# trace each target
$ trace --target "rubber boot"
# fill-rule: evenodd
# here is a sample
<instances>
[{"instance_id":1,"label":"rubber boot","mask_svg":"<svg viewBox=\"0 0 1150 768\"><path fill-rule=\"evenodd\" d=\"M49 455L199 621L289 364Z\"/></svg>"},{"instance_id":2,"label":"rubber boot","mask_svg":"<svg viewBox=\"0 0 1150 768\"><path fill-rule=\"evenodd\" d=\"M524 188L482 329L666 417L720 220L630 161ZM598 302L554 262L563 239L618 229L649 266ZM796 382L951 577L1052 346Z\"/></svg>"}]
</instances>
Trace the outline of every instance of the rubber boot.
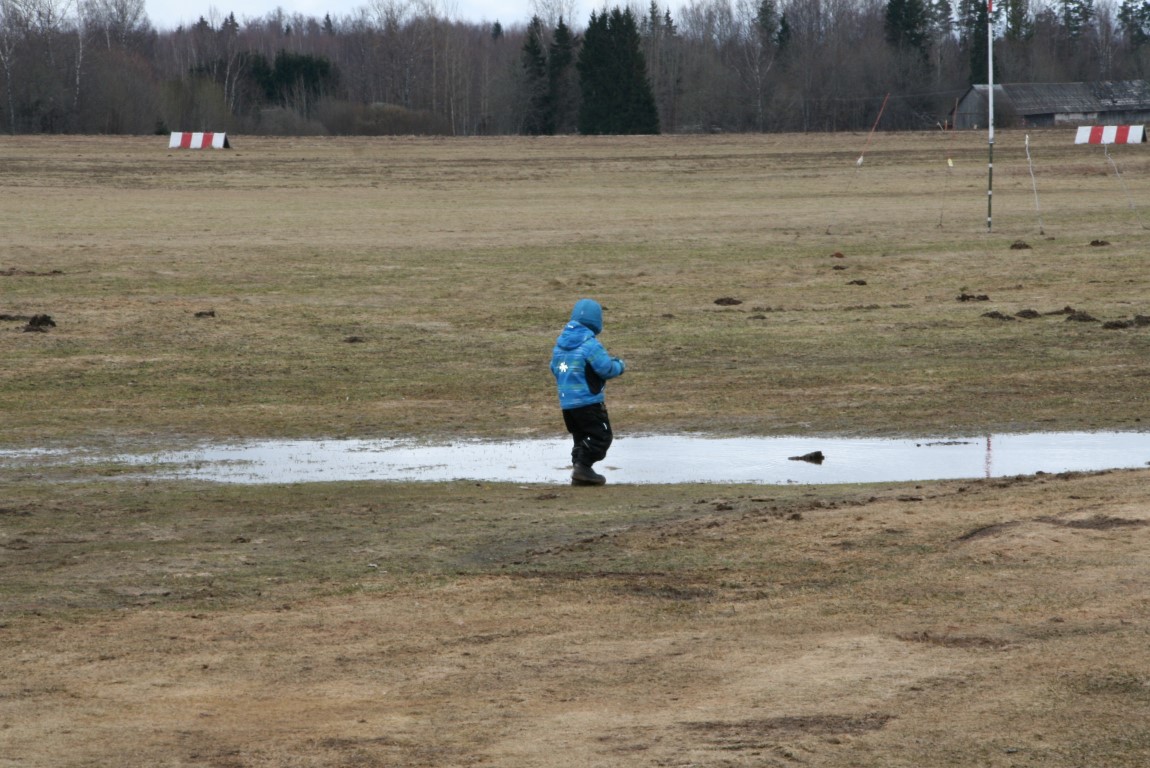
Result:
<instances>
[{"instance_id":1,"label":"rubber boot","mask_svg":"<svg viewBox=\"0 0 1150 768\"><path fill-rule=\"evenodd\" d=\"M574 463L571 478L572 485L589 486L594 486L603 485L607 482L605 477L597 473L589 466Z\"/></svg>"}]
</instances>

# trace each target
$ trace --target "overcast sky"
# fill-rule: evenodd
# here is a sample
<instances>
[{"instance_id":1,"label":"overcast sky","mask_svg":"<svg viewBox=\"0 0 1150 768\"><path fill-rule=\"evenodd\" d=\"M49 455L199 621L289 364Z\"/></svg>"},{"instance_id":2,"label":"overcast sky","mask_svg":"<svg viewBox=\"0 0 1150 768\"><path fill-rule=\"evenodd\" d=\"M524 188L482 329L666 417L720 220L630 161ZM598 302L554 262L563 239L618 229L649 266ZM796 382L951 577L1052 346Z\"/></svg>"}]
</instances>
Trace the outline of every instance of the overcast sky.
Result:
<instances>
[{"instance_id":1,"label":"overcast sky","mask_svg":"<svg viewBox=\"0 0 1150 768\"><path fill-rule=\"evenodd\" d=\"M336 20L370 5L369 0L145 0L146 11L152 26L160 30L171 30L181 25L191 25L201 17L222 19L232 12L241 24L247 19L263 18L279 7L289 16L297 13L322 19L328 13ZM443 14L452 19L462 19L478 23L499 21L505 26L526 23L534 12L534 0L441 0L434 5L447 11ZM567 0L573 9L574 27L584 28L591 11L605 6L603 0ZM611 1L610 7L627 5L626 0Z\"/></svg>"}]
</instances>

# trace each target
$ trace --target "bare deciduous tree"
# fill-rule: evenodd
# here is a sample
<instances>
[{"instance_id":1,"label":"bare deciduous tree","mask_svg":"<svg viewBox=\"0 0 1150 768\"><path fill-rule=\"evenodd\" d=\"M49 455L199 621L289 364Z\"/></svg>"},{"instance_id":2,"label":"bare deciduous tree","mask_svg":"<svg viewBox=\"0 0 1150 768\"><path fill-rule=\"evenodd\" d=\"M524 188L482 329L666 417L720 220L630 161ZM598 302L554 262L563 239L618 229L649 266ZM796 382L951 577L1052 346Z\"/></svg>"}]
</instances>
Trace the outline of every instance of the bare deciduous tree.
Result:
<instances>
[{"instance_id":1,"label":"bare deciduous tree","mask_svg":"<svg viewBox=\"0 0 1150 768\"><path fill-rule=\"evenodd\" d=\"M16 134L15 95L13 89L13 74L16 64L19 47L27 33L28 23L22 7L14 0L0 0L0 64L3 68L5 77L5 89L7 96L7 110L6 121L10 133Z\"/></svg>"},{"instance_id":2,"label":"bare deciduous tree","mask_svg":"<svg viewBox=\"0 0 1150 768\"><path fill-rule=\"evenodd\" d=\"M101 34L108 50L116 46L123 48L129 47L137 36L148 29L150 25L146 14L144 0L81 0L81 14L85 18L87 26Z\"/></svg>"},{"instance_id":3,"label":"bare deciduous tree","mask_svg":"<svg viewBox=\"0 0 1150 768\"><path fill-rule=\"evenodd\" d=\"M528 29L524 18L470 22L459 17L459 0L369 0L353 14L337 19L277 11L241 22L210 7L198 22L171 30L152 30L141 0L0 0L0 130L129 132L170 125L180 129L233 127L277 131L503 133L525 130L522 118L531 87L520 60ZM925 36L909 47L890 35L891 0L686 0L674 13L656 0L624 0L602 6L625 7L637 19L642 54L662 131L864 130L870 127L889 93L882 128L918 128L941 122L970 83L985 77L986 0L921 0L926 16ZM1150 0L1085 0L1001 0L995 45L998 82L1063 82L1140 77L1150 74ZM321 92L301 91L289 99L269 95L267 71L282 50L331 71ZM576 18L576 0L532 0L546 54L561 20L576 57L584 46L587 19ZM580 91L577 72L566 90ZM260 123L272 106L279 112ZM567 130L558 118L554 130Z\"/></svg>"},{"instance_id":4,"label":"bare deciduous tree","mask_svg":"<svg viewBox=\"0 0 1150 768\"><path fill-rule=\"evenodd\" d=\"M554 29L558 24L560 17L569 25L573 22L577 7L577 0L531 0L531 6L533 15L539 18L547 29Z\"/></svg>"}]
</instances>

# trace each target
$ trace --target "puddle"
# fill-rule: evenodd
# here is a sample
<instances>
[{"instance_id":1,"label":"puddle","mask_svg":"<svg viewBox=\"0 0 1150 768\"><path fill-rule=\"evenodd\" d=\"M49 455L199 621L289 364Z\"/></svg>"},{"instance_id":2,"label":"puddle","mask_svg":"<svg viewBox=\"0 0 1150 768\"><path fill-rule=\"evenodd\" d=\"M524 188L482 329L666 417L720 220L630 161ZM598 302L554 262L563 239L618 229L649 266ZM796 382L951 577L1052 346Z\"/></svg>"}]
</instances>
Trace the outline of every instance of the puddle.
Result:
<instances>
[{"instance_id":1,"label":"puddle","mask_svg":"<svg viewBox=\"0 0 1150 768\"><path fill-rule=\"evenodd\" d=\"M957 479L1143 467L1150 461L1150 433L1076 433L1003 434L963 439L868 439L787 437L765 438L718 438L683 436L618 436L606 460L595 466L612 483L658 484L681 483L832 484ZM148 477L250 484L373 480L386 481L443 481L463 479L496 482L568 484L570 441L564 438L511 441L470 441L440 444L400 440L334 440L262 441L231 445L212 445L179 451L145 454L97 455L63 451L0 451L0 469L34 469L96 462L121 468L148 467ZM821 463L791 457L822 455Z\"/></svg>"}]
</instances>

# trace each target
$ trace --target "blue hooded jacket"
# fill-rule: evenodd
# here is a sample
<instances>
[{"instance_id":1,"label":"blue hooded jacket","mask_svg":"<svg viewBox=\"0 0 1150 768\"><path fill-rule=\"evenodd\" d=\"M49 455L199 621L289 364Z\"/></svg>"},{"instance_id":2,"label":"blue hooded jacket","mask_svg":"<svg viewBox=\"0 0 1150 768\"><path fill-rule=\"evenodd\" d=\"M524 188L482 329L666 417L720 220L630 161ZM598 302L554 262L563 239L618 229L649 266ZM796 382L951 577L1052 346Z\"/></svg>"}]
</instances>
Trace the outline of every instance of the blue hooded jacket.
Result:
<instances>
[{"instance_id":1,"label":"blue hooded jacket","mask_svg":"<svg viewBox=\"0 0 1150 768\"><path fill-rule=\"evenodd\" d=\"M622 375L625 370L624 361L612 357L595 337L601 332L603 323L601 306L592 299L581 299L575 304L570 320L558 337L552 353L551 370L556 379L561 409L567 410L605 401L604 390L606 380Z\"/></svg>"}]
</instances>

